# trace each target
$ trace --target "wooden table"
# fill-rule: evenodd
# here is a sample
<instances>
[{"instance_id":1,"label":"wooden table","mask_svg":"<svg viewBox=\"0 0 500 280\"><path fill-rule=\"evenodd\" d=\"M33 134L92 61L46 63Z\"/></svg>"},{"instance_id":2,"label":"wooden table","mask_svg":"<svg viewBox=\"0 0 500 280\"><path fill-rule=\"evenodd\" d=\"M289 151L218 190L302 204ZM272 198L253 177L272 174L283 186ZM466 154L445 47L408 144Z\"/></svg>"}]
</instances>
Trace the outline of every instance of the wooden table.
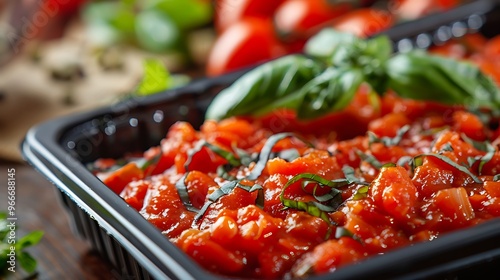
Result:
<instances>
[{"instance_id":1,"label":"wooden table","mask_svg":"<svg viewBox=\"0 0 500 280\"><path fill-rule=\"evenodd\" d=\"M18 238L33 230L44 230L44 236L39 244L26 250L39 262L35 277L19 272L8 274L8 279L25 279L29 278L44 279L118 279L119 273L115 270L95 252L91 248L87 242L75 235L70 226L69 217L62 206L56 188L40 174L27 164L0 161L0 211L7 211L7 196L6 191L7 169L15 167L16 179L16 195L17 234ZM17 265L16 270L20 267Z\"/></svg>"}]
</instances>

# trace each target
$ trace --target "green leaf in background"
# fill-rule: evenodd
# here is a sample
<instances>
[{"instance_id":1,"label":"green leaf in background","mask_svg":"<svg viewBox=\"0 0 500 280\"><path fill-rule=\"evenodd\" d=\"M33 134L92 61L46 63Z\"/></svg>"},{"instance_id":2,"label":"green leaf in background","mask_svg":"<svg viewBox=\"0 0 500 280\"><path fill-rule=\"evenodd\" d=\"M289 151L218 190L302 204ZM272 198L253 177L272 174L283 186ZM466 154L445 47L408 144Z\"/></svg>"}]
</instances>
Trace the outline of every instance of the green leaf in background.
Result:
<instances>
[{"instance_id":1,"label":"green leaf in background","mask_svg":"<svg viewBox=\"0 0 500 280\"><path fill-rule=\"evenodd\" d=\"M407 98L422 100L434 101L447 104L456 104L494 109L500 109L500 92L494 83L492 79L484 75L478 67L469 62L459 61L452 59L417 51L412 52L397 54L388 61L386 68L389 78L388 86L401 96Z\"/></svg>"},{"instance_id":2,"label":"green leaf in background","mask_svg":"<svg viewBox=\"0 0 500 280\"><path fill-rule=\"evenodd\" d=\"M16 261L18 262L22 269L29 273L31 273L35 271L37 264L36 260L27 252L23 251L28 247L38 244L43 236L43 231L33 231L20 238L16 240L15 244L8 243L10 240L7 239L7 235L10 231L9 223L7 220L7 214L3 212L0 212L0 279L4 279L1 277L9 271L6 270L10 267L7 262L8 258L7 254L10 253L11 246L15 246Z\"/></svg>"},{"instance_id":3,"label":"green leaf in background","mask_svg":"<svg viewBox=\"0 0 500 280\"><path fill-rule=\"evenodd\" d=\"M152 59L146 59L143 64L144 66L144 72L143 77L135 93L139 95L148 95L160 92L170 87L171 81L170 73L166 68L164 64L160 60Z\"/></svg>"},{"instance_id":4,"label":"green leaf in background","mask_svg":"<svg viewBox=\"0 0 500 280\"><path fill-rule=\"evenodd\" d=\"M134 42L135 26L135 14L130 4L128 4L123 1L106 1L104 2L93 2L86 5L85 6L82 12L82 16L87 25L89 36L92 41L100 45L107 46L118 43L127 42Z\"/></svg>"},{"instance_id":5,"label":"green leaf in background","mask_svg":"<svg viewBox=\"0 0 500 280\"><path fill-rule=\"evenodd\" d=\"M171 75L167 68L161 60L155 59L149 58L151 59L145 59L143 63L143 77L134 93L134 94L139 95L149 95L158 93L167 89L178 87L187 84L191 79L186 75L176 74L178 75Z\"/></svg>"},{"instance_id":6,"label":"green leaf in background","mask_svg":"<svg viewBox=\"0 0 500 280\"><path fill-rule=\"evenodd\" d=\"M261 115L269 112L276 108L284 108L291 107L296 108L302 100L302 96L298 95L299 90L308 82L321 72L322 68L321 64L309 58L299 55L288 55L264 64L251 70L230 86L217 95L209 107L206 114L206 118L218 120L231 116L240 115Z\"/></svg>"},{"instance_id":7,"label":"green leaf in background","mask_svg":"<svg viewBox=\"0 0 500 280\"><path fill-rule=\"evenodd\" d=\"M43 231L33 231L19 239L16 243L17 250L21 250L27 247L29 247L35 245L39 243L43 236Z\"/></svg>"},{"instance_id":8,"label":"green leaf in background","mask_svg":"<svg viewBox=\"0 0 500 280\"><path fill-rule=\"evenodd\" d=\"M29 273L33 273L36 269L37 265L37 262L29 253L25 252L20 252L17 256L17 261L24 270Z\"/></svg>"},{"instance_id":9,"label":"green leaf in background","mask_svg":"<svg viewBox=\"0 0 500 280\"><path fill-rule=\"evenodd\" d=\"M159 11L168 16L181 30L185 30L210 23L213 17L213 8L210 1L194 0L146 0L143 9L146 10L152 10Z\"/></svg>"},{"instance_id":10,"label":"green leaf in background","mask_svg":"<svg viewBox=\"0 0 500 280\"><path fill-rule=\"evenodd\" d=\"M181 43L181 32L172 19L167 15L155 10L148 10L142 12L137 15L135 28L137 40L140 46L147 50L155 52L163 52L178 47Z\"/></svg>"}]
</instances>

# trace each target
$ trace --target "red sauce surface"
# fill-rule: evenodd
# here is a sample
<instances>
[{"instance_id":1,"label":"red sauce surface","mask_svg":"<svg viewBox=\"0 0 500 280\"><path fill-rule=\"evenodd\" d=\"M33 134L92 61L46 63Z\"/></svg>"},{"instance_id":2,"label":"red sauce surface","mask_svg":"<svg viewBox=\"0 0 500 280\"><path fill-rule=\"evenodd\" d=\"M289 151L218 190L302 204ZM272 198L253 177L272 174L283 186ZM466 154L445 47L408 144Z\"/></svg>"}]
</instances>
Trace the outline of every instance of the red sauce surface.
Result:
<instances>
[{"instance_id":1,"label":"red sauce surface","mask_svg":"<svg viewBox=\"0 0 500 280\"><path fill-rule=\"evenodd\" d=\"M281 111L261 119L230 118L219 122L207 121L197 131L187 122L178 122L172 126L160 146L149 149L143 156L148 160L160 155L159 161L144 170L128 165L114 172L97 174L104 182L161 231L166 237L207 270L223 275L264 278L300 277L329 272L367 257L419 242L433 240L449 232L473 226L500 215L500 183L493 179L500 171L500 131L497 118L486 124L476 115L461 108L402 99L391 93L375 100L369 99L366 90L360 90L352 104L343 111L307 123L296 121L292 113ZM293 148L300 154L298 158L288 161L279 157L270 157L257 180L244 179L255 168L255 164L230 168L228 174L237 178L246 186L260 185L263 189L264 199L263 207L257 207L258 192L236 188L211 204L198 221L195 212L187 210L175 185L183 177L191 206L199 210L205 205L209 196L228 181L217 175L217 168L229 162L207 146L193 153L195 145L203 140L237 156L237 148L249 154L260 153L270 136L283 131L293 131L295 136L282 139L271 148L275 154ZM331 224L304 211L284 207L279 197L290 178L303 173L314 173L327 180L344 179L343 166L352 166L358 179L369 184L368 188L357 182L341 187L342 203L335 211L327 212ZM328 192L327 188L312 183L302 189L300 180L288 186L283 195L288 199L303 202L317 201L312 192L315 186L317 195ZM409 128L395 145L386 145L372 139L393 139L405 128ZM488 152L474 146L472 141L487 142L495 149L485 161ZM400 158L414 158L420 156L420 166L414 168ZM336 227L341 227L355 235L335 238ZM382 165L392 163L381 168L362 158L361 154L374 158ZM109 166L113 160L103 159L96 162L97 167ZM445 161L443 157L465 168L466 172Z\"/></svg>"}]
</instances>

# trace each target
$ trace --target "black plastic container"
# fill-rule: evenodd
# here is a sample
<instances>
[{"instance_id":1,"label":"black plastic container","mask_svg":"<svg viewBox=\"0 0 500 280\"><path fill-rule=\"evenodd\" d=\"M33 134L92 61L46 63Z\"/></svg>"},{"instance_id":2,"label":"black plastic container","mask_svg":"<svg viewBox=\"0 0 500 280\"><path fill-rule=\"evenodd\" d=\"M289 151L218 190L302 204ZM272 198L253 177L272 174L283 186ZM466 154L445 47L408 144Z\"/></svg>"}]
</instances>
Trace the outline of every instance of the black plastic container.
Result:
<instances>
[{"instance_id":1,"label":"black plastic container","mask_svg":"<svg viewBox=\"0 0 500 280\"><path fill-rule=\"evenodd\" d=\"M202 124L205 110L214 95L241 75L243 71L215 78L195 81L187 86L144 98L130 100L86 113L68 116L41 124L31 129L26 136L21 148L25 159L60 190L62 200L73 218L75 231L86 240L116 267L124 279L219 279L222 277L207 272L171 243L151 224L87 170L85 165L101 157L119 157L130 151L141 151L158 144L165 135L170 125L179 120L188 121L196 127ZM342 268L333 273L310 277L314 279L465 279L477 278L500 279L500 272L497 268L500 264L500 219L495 219L479 226L445 235L433 241L419 244L365 260L361 263ZM403 51L411 47L425 48L432 44L438 44L454 36L460 36L469 27L490 36L500 32L500 9L497 1L476 1L452 11L398 26L386 32L394 42L396 49Z\"/></svg>"}]
</instances>

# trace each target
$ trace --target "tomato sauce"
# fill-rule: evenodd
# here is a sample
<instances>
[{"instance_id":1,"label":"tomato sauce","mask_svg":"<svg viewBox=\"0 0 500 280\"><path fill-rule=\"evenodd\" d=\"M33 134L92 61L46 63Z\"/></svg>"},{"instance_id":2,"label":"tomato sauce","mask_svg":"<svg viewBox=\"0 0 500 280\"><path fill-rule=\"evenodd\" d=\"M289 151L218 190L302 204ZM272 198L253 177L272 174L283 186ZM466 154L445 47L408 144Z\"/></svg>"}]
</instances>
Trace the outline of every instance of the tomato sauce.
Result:
<instances>
[{"instance_id":1,"label":"tomato sauce","mask_svg":"<svg viewBox=\"0 0 500 280\"><path fill-rule=\"evenodd\" d=\"M98 160L94 165L103 169L97 176L154 225L172 242L207 270L220 275L257 278L302 277L330 272L368 257L420 242L427 242L453 231L470 227L500 216L500 130L497 119L485 113L479 115L459 106L446 106L433 103L402 99L390 92L383 96L374 98L362 87L351 105L341 112L308 122L297 121L291 111L279 111L259 119L235 117L218 122L207 120L198 130L185 122L174 123L159 146L151 148L141 155L149 164L129 163L113 171L105 171L114 161L109 159Z\"/></svg>"}]
</instances>

